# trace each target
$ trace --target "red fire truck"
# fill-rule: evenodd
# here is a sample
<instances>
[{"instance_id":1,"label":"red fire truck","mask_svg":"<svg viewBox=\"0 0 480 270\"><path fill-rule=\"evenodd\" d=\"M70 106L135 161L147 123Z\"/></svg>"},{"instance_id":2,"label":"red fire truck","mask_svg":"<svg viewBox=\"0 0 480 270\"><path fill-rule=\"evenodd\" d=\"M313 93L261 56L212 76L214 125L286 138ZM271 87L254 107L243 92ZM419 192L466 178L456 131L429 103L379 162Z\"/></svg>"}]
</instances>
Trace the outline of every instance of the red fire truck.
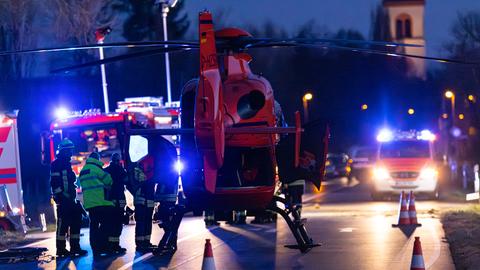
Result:
<instances>
[{"instance_id":1,"label":"red fire truck","mask_svg":"<svg viewBox=\"0 0 480 270\"><path fill-rule=\"evenodd\" d=\"M43 159L47 162L54 161L56 154L56 150L58 145L62 139L67 138L71 140L75 145L74 155L72 157L72 166L75 173L78 174L84 165L87 158L94 150L99 153L104 164L108 164L113 153L118 153L122 155L124 139L121 135L124 127L124 118L128 116L128 121L130 125L140 128L144 127L153 128L172 128L179 127L179 102L173 102L170 104L164 104L162 97L138 97L136 98L128 98L123 101L117 102L117 107L116 112L107 114L102 113L98 110L89 110L81 112L70 112L66 110L60 110L57 114L57 119L51 123L49 131L44 134L42 142ZM176 145L177 135L164 136ZM136 155L142 158L141 153L131 153L132 161ZM79 199L82 199L80 190L78 190Z\"/></svg>"}]
</instances>

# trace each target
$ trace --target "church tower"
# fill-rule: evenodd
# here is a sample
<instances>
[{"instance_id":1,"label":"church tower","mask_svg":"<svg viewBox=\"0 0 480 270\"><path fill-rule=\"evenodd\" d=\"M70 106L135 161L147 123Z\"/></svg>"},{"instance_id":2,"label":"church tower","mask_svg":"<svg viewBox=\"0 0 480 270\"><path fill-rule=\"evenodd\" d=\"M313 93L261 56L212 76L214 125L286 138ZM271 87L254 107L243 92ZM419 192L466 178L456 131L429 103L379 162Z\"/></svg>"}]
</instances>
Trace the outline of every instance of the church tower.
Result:
<instances>
[{"instance_id":1,"label":"church tower","mask_svg":"<svg viewBox=\"0 0 480 270\"><path fill-rule=\"evenodd\" d=\"M416 44L425 46L424 29L424 14L425 0L383 0L383 5L389 15L391 36L394 42L412 44ZM421 78L422 79L426 79L426 67L425 60L421 59L408 59L409 63L409 75ZM425 56L425 47L403 47L404 53Z\"/></svg>"}]
</instances>

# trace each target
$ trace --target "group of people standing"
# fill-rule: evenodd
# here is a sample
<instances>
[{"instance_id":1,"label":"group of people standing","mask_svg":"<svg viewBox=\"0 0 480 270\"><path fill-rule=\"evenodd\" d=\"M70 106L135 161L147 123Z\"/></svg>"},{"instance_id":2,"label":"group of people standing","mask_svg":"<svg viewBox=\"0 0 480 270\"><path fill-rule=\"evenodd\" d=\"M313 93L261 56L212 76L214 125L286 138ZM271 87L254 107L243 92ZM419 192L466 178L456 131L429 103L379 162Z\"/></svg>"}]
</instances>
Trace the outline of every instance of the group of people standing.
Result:
<instances>
[{"instance_id":1,"label":"group of people standing","mask_svg":"<svg viewBox=\"0 0 480 270\"><path fill-rule=\"evenodd\" d=\"M125 219L129 222L125 212L126 206L125 187L134 195L135 217L136 222L135 233L135 240L137 251L144 252L151 251L155 246L150 243L154 202L155 183L153 179L153 163L148 156L132 168L132 177L130 177L121 162L121 156L117 153L113 154L109 165L104 168L99 153L93 151L87 159L77 179L70 163L74 148L74 144L69 139L63 139L58 147L57 157L51 164L51 186L54 200L56 204L57 224L56 238L57 256L82 256L87 254L86 250L80 248L80 232L82 216L88 216L90 220L90 244L94 255L123 253L127 250L121 247L119 241ZM83 206L76 198L76 190L80 186L83 193ZM70 243L70 251L66 247L67 237Z\"/></svg>"}]
</instances>

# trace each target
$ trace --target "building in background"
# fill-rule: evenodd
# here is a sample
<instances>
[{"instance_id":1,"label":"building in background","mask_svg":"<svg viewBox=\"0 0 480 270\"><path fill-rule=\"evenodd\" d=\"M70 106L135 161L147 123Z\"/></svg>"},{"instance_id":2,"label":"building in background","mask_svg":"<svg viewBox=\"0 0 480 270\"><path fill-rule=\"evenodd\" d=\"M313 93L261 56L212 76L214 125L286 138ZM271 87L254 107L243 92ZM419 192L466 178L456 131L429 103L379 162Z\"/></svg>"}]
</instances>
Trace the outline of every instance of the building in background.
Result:
<instances>
[{"instance_id":1,"label":"building in background","mask_svg":"<svg viewBox=\"0 0 480 270\"><path fill-rule=\"evenodd\" d=\"M412 44L416 44L425 46L424 29L424 18L425 0L383 0L383 5L388 14L390 22L390 35L394 42ZM425 60L419 59L409 59L409 75L415 77L426 79L426 67ZM409 54L425 56L426 52L424 47L404 47L403 49L405 53Z\"/></svg>"}]
</instances>

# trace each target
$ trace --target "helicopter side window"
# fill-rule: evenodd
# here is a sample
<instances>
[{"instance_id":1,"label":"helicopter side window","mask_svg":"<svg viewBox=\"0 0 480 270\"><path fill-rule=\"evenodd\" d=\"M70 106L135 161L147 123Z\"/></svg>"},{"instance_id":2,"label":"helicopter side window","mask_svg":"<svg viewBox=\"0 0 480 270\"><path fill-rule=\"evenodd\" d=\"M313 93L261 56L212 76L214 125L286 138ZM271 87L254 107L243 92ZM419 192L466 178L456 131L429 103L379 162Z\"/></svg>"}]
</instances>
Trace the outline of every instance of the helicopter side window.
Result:
<instances>
[{"instance_id":1,"label":"helicopter side window","mask_svg":"<svg viewBox=\"0 0 480 270\"><path fill-rule=\"evenodd\" d=\"M245 95L242 96L239 100L237 104L237 112L241 119L249 119L253 117L264 107L265 103L265 97L263 93L258 90L254 90L249 93Z\"/></svg>"},{"instance_id":2,"label":"helicopter side window","mask_svg":"<svg viewBox=\"0 0 480 270\"><path fill-rule=\"evenodd\" d=\"M130 160L133 162L137 162L148 154L148 141L145 137L137 135L134 135L130 137L129 151Z\"/></svg>"}]
</instances>

